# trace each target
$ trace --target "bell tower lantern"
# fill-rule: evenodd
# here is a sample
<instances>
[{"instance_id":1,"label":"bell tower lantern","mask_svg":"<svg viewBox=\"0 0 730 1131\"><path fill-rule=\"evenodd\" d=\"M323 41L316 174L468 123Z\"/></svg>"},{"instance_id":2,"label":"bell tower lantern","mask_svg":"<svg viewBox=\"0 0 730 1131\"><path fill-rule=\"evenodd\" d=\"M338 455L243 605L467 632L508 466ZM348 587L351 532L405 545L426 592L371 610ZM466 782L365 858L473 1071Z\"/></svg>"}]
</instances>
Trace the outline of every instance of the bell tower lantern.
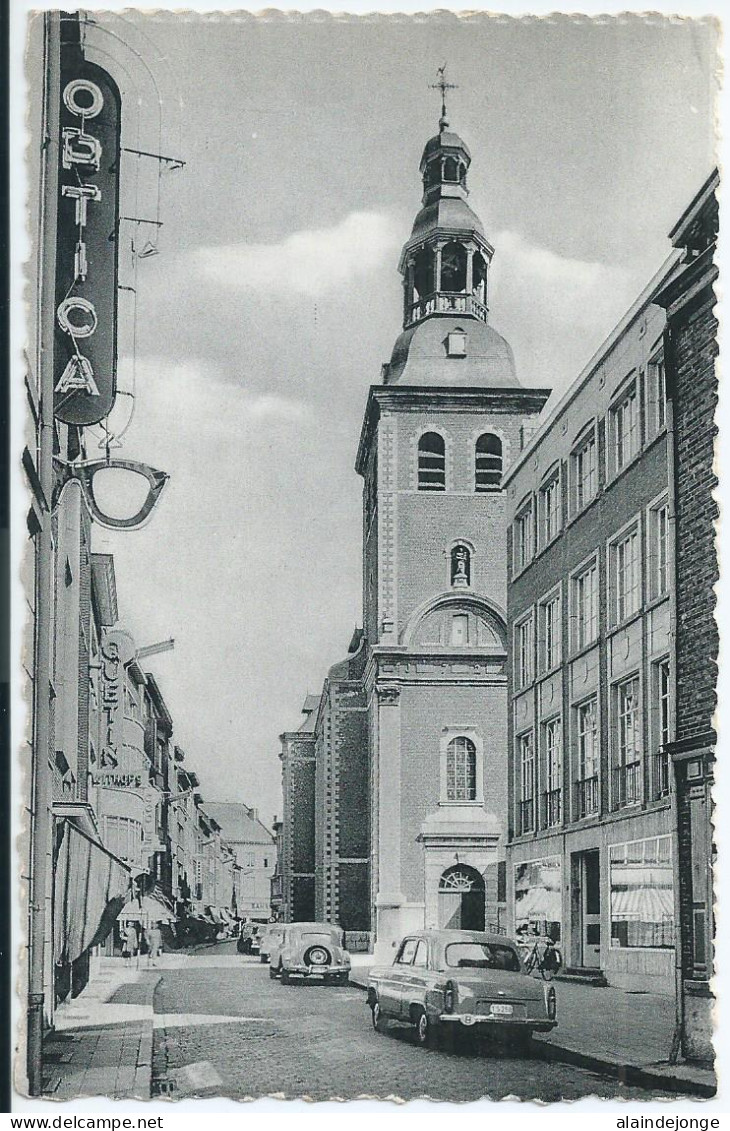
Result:
<instances>
[{"instance_id":1,"label":"bell tower lantern","mask_svg":"<svg viewBox=\"0 0 730 1131\"><path fill-rule=\"evenodd\" d=\"M420 165L423 187L422 207L416 218L410 238L404 247L399 266L404 284L404 311L403 328L407 329L434 314L459 314L486 323L488 310L488 271L494 250L487 240L480 220L468 205L467 173L471 162L469 149L459 135L451 131L446 113L445 92L454 85L446 83L441 67L436 88L442 91L442 111L439 123L439 132L426 143Z\"/></svg>"}]
</instances>

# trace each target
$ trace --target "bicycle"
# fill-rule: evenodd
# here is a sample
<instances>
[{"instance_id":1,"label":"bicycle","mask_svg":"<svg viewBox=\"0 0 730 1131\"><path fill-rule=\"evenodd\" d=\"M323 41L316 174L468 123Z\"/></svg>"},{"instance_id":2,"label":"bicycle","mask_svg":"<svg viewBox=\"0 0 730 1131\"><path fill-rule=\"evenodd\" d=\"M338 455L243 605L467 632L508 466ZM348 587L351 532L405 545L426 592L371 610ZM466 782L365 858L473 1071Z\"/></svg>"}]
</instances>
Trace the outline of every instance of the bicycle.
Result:
<instances>
[{"instance_id":1,"label":"bicycle","mask_svg":"<svg viewBox=\"0 0 730 1131\"><path fill-rule=\"evenodd\" d=\"M562 966L562 958L557 948L547 948L544 943L540 952L540 942L536 942L524 962L525 972L530 973L536 969L544 981L552 981ZM544 962L548 953L556 957L549 963Z\"/></svg>"}]
</instances>

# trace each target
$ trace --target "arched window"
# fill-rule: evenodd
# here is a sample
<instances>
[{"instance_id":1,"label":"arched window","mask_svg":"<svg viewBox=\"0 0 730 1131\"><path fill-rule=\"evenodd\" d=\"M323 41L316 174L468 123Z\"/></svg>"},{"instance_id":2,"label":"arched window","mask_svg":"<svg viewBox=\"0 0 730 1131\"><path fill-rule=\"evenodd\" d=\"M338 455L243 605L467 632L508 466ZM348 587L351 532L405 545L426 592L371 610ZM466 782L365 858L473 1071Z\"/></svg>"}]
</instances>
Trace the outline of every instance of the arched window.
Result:
<instances>
[{"instance_id":1,"label":"arched window","mask_svg":"<svg viewBox=\"0 0 730 1131\"><path fill-rule=\"evenodd\" d=\"M503 468L502 440L490 432L479 437L476 443L475 456L475 492L484 492L498 490L500 487Z\"/></svg>"},{"instance_id":2,"label":"arched window","mask_svg":"<svg viewBox=\"0 0 730 1131\"><path fill-rule=\"evenodd\" d=\"M434 432L427 432L422 435L418 444L418 490L427 491L446 491L445 444L443 437L439 434Z\"/></svg>"},{"instance_id":3,"label":"arched window","mask_svg":"<svg viewBox=\"0 0 730 1131\"><path fill-rule=\"evenodd\" d=\"M469 548L463 544L459 543L451 551L451 563L450 578L452 587L468 587L471 583L471 554Z\"/></svg>"},{"instance_id":4,"label":"arched window","mask_svg":"<svg viewBox=\"0 0 730 1131\"><path fill-rule=\"evenodd\" d=\"M452 240L443 247L441 258L441 276L439 290L454 293L463 293L466 288L466 276L467 254L463 245Z\"/></svg>"},{"instance_id":5,"label":"arched window","mask_svg":"<svg viewBox=\"0 0 730 1131\"><path fill-rule=\"evenodd\" d=\"M444 167L443 178L445 182L450 182L457 183L459 179L459 164L455 157L447 157L444 162Z\"/></svg>"},{"instance_id":6,"label":"arched window","mask_svg":"<svg viewBox=\"0 0 730 1131\"><path fill-rule=\"evenodd\" d=\"M472 266L472 293L482 304L486 304L486 287L487 269L486 260L478 251L473 257Z\"/></svg>"},{"instance_id":7,"label":"arched window","mask_svg":"<svg viewBox=\"0 0 730 1131\"><path fill-rule=\"evenodd\" d=\"M463 736L458 736L450 741L447 748L446 776L447 796L447 801L474 801L476 797L476 746L470 739Z\"/></svg>"},{"instance_id":8,"label":"arched window","mask_svg":"<svg viewBox=\"0 0 730 1131\"><path fill-rule=\"evenodd\" d=\"M435 291L434 279L434 259L432 249L423 247L415 256L413 281L419 298L422 299Z\"/></svg>"}]
</instances>

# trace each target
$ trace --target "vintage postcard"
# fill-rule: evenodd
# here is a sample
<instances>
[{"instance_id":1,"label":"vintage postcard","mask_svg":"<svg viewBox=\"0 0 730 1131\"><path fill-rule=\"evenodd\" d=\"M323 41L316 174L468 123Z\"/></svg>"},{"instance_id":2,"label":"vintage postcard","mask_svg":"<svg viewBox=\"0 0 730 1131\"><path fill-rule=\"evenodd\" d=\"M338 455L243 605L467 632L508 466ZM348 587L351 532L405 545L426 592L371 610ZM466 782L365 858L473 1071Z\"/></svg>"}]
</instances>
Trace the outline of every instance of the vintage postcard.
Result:
<instances>
[{"instance_id":1,"label":"vintage postcard","mask_svg":"<svg viewBox=\"0 0 730 1131\"><path fill-rule=\"evenodd\" d=\"M200 1098L523 1100L695 1101L714 1097L713 788L716 739L716 471L720 21L710 15L516 16L474 12L370 13L75 9L25 13L26 366L15 356L21 432L15 526L24 587L17 681L27 717L15 805L21 811L16 1092L35 1101L146 1100L148 1112Z\"/></svg>"}]
</instances>

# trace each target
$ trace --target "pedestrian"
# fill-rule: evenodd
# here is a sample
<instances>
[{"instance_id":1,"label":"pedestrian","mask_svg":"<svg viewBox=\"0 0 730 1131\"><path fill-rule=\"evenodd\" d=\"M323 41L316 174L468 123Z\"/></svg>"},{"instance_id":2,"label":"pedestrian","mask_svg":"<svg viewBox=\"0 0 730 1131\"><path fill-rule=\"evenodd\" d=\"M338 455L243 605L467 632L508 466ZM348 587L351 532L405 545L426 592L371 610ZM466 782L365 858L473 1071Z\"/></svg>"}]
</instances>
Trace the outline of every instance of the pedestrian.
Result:
<instances>
[{"instance_id":1,"label":"pedestrian","mask_svg":"<svg viewBox=\"0 0 730 1131\"><path fill-rule=\"evenodd\" d=\"M136 922L130 921L124 927L122 931L122 953L125 960L125 965L132 966L132 959L137 959L139 947L139 941Z\"/></svg>"},{"instance_id":2,"label":"pedestrian","mask_svg":"<svg viewBox=\"0 0 730 1131\"><path fill-rule=\"evenodd\" d=\"M150 926L146 928L145 934L148 950L148 964L155 967L162 947L162 937L159 922L153 922Z\"/></svg>"}]
</instances>

